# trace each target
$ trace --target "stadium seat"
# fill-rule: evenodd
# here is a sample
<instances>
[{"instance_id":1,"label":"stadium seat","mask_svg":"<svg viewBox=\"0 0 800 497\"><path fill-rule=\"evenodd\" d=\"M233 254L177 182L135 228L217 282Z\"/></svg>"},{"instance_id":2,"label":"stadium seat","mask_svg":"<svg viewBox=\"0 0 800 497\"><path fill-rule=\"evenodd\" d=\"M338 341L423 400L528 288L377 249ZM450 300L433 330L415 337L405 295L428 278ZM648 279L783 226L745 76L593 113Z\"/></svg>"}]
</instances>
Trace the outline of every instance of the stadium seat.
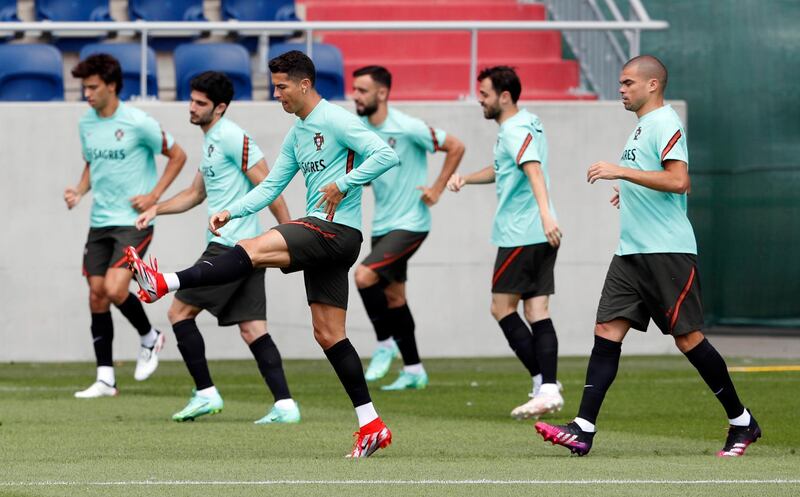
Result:
<instances>
[{"instance_id":1,"label":"stadium seat","mask_svg":"<svg viewBox=\"0 0 800 497\"><path fill-rule=\"evenodd\" d=\"M61 54L55 47L44 44L10 44L0 46L0 101L60 101L64 100L63 75L63 62Z\"/></svg>"},{"instance_id":2,"label":"stadium seat","mask_svg":"<svg viewBox=\"0 0 800 497\"><path fill-rule=\"evenodd\" d=\"M0 0L0 22L16 22L20 21L17 14L17 0Z\"/></svg>"},{"instance_id":3,"label":"stadium seat","mask_svg":"<svg viewBox=\"0 0 800 497\"><path fill-rule=\"evenodd\" d=\"M206 21L203 11L203 0L129 0L128 5L130 20L161 21Z\"/></svg>"},{"instance_id":4,"label":"stadium seat","mask_svg":"<svg viewBox=\"0 0 800 497\"><path fill-rule=\"evenodd\" d=\"M188 100L191 92L189 85L191 79L203 72L211 70L223 72L232 80L234 87L234 100L252 100L252 88L250 58L248 52L238 44L230 43L199 43L197 44L186 44L178 46L174 53L176 89L176 100Z\"/></svg>"},{"instance_id":5,"label":"stadium seat","mask_svg":"<svg viewBox=\"0 0 800 497\"><path fill-rule=\"evenodd\" d=\"M105 44L95 43L84 47L80 52L80 60L84 59L90 55L98 53L106 53L116 58L120 63L123 75L123 87L119 97L126 100L140 95L140 82L141 54L140 43L109 43ZM158 97L157 68L155 52L148 47L147 60L147 95Z\"/></svg>"},{"instance_id":6,"label":"stadium seat","mask_svg":"<svg viewBox=\"0 0 800 497\"><path fill-rule=\"evenodd\" d=\"M93 21L97 22L106 21L113 21L109 9L109 0L35 0L36 20L59 21Z\"/></svg>"},{"instance_id":7,"label":"stadium seat","mask_svg":"<svg viewBox=\"0 0 800 497\"><path fill-rule=\"evenodd\" d=\"M297 21L294 0L222 0L221 7L222 18L225 20L256 21Z\"/></svg>"},{"instance_id":8,"label":"stadium seat","mask_svg":"<svg viewBox=\"0 0 800 497\"><path fill-rule=\"evenodd\" d=\"M314 43L312 49L312 57L316 70L316 90L325 98L331 100L339 100L344 99L344 67L342 55L339 49L333 45L321 43ZM306 43L283 43L270 46L268 60L292 50L299 50L306 53ZM272 94L273 87L270 83L270 94Z\"/></svg>"}]
</instances>

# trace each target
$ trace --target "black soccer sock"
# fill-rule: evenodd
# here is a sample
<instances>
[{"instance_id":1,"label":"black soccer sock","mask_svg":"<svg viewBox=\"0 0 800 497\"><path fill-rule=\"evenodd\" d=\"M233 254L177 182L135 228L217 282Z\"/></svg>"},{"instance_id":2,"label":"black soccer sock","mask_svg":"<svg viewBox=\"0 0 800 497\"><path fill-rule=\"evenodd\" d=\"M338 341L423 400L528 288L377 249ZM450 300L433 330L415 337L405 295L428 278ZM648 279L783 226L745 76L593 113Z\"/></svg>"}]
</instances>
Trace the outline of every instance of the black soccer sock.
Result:
<instances>
[{"instance_id":1,"label":"black soccer sock","mask_svg":"<svg viewBox=\"0 0 800 497\"><path fill-rule=\"evenodd\" d=\"M260 372L272 394L276 402L283 399L289 399L291 396L282 365L282 359L277 347L268 332L248 345L257 363Z\"/></svg>"},{"instance_id":2,"label":"black soccer sock","mask_svg":"<svg viewBox=\"0 0 800 497\"><path fill-rule=\"evenodd\" d=\"M194 380L197 391L208 388L214 385L209 372L207 361L205 355L205 347L203 338L194 319L187 319L173 324L173 330L175 334L178 348L190 374Z\"/></svg>"},{"instance_id":3,"label":"black soccer sock","mask_svg":"<svg viewBox=\"0 0 800 497\"><path fill-rule=\"evenodd\" d=\"M336 373L345 390L350 398L354 407L360 406L371 402L370 396L361 362L355 349L352 345L349 339L345 338L326 350L324 352Z\"/></svg>"},{"instance_id":4,"label":"black soccer sock","mask_svg":"<svg viewBox=\"0 0 800 497\"><path fill-rule=\"evenodd\" d=\"M615 342L596 335L594 339L594 346L589 360L583 394L580 405L578 416L594 424L605 396L614 380L618 370L621 352L621 342Z\"/></svg>"},{"instance_id":5,"label":"black soccer sock","mask_svg":"<svg viewBox=\"0 0 800 497\"><path fill-rule=\"evenodd\" d=\"M558 339L552 322L550 318L531 323L531 326L535 355L541 371L542 377L542 384L555 383L557 379L558 347Z\"/></svg>"},{"instance_id":6,"label":"black soccer sock","mask_svg":"<svg viewBox=\"0 0 800 497\"><path fill-rule=\"evenodd\" d=\"M93 338L93 344L95 352L97 366L113 366L112 353L112 344L114 335L112 318L111 313L109 311L102 313L91 313L91 331Z\"/></svg>"},{"instance_id":7,"label":"black soccer sock","mask_svg":"<svg viewBox=\"0 0 800 497\"><path fill-rule=\"evenodd\" d=\"M126 299L122 304L116 305L120 311L137 331L140 336L147 335L151 329L151 324L139 299L131 293L129 293Z\"/></svg>"},{"instance_id":8,"label":"black soccer sock","mask_svg":"<svg viewBox=\"0 0 800 497\"><path fill-rule=\"evenodd\" d=\"M729 419L736 418L743 413L744 407L738 396L727 369L724 359L707 339L703 339L699 344L685 354L690 363L695 367L723 407Z\"/></svg>"},{"instance_id":9,"label":"black soccer sock","mask_svg":"<svg viewBox=\"0 0 800 497\"><path fill-rule=\"evenodd\" d=\"M378 341L384 341L392 337L392 329L390 320L387 317L388 303L384 292L379 283L369 287L358 289L367 313L373 325L376 335Z\"/></svg>"},{"instance_id":10,"label":"black soccer sock","mask_svg":"<svg viewBox=\"0 0 800 497\"><path fill-rule=\"evenodd\" d=\"M528 327L517 313L513 312L499 321L499 324L510 346L524 366L525 366L533 377L540 373L540 367L534 351L534 346L533 337Z\"/></svg>"},{"instance_id":11,"label":"black soccer sock","mask_svg":"<svg viewBox=\"0 0 800 497\"><path fill-rule=\"evenodd\" d=\"M230 250L220 255L198 263L187 269L176 273L180 283L180 288L190 288L223 284L235 281L250 274L253 269L253 264L248 254L240 245L236 245Z\"/></svg>"},{"instance_id":12,"label":"black soccer sock","mask_svg":"<svg viewBox=\"0 0 800 497\"><path fill-rule=\"evenodd\" d=\"M394 329L393 336L400 352L403 360L404 365L415 365L421 362L419 355L415 338L415 324L409 308L406 304L401 307L388 309L387 314L387 320L392 323Z\"/></svg>"}]
</instances>

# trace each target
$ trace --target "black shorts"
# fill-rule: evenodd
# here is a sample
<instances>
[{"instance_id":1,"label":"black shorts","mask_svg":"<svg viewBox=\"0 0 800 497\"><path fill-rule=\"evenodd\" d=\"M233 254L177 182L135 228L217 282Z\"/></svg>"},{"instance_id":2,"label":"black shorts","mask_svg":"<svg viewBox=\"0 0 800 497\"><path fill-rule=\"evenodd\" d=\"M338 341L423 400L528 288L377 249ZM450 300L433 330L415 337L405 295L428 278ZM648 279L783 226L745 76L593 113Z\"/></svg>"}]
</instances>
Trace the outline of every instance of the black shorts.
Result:
<instances>
[{"instance_id":1,"label":"black shorts","mask_svg":"<svg viewBox=\"0 0 800 497\"><path fill-rule=\"evenodd\" d=\"M208 311L217 318L219 326L228 326L248 321L266 320L266 313L265 268L255 269L247 276L226 284L180 289L175 293L175 298L185 303ZM218 256L232 249L231 247L211 242L196 263Z\"/></svg>"},{"instance_id":2,"label":"black shorts","mask_svg":"<svg viewBox=\"0 0 800 497\"><path fill-rule=\"evenodd\" d=\"M499 247L495 264L492 282L492 293L515 294L521 295L524 300L534 297L554 294L554 270L558 249L553 247L548 242L518 247Z\"/></svg>"},{"instance_id":3,"label":"black shorts","mask_svg":"<svg viewBox=\"0 0 800 497\"><path fill-rule=\"evenodd\" d=\"M287 243L290 257L290 267L280 269L285 273L303 271L308 303L321 303L347 309L349 284L348 271L358 258L362 240L362 236L360 231L345 225L321 220L314 217L306 217L276 226L273 229L279 232Z\"/></svg>"},{"instance_id":4,"label":"black shorts","mask_svg":"<svg viewBox=\"0 0 800 497\"><path fill-rule=\"evenodd\" d=\"M152 225L143 231L131 226L90 228L84 251L83 264L83 276L104 276L109 268L124 268L126 263L124 249L128 246L134 246L140 255L144 255L152 239L154 231Z\"/></svg>"},{"instance_id":5,"label":"black shorts","mask_svg":"<svg viewBox=\"0 0 800 497\"><path fill-rule=\"evenodd\" d=\"M703 328L703 313L699 278L695 255L682 253L658 253L656 254L636 254L621 256L615 255L609 267L598 308L596 322L602 323L621 318L630 321L633 328L645 332L651 318L663 333L678 336Z\"/></svg>"},{"instance_id":6,"label":"black shorts","mask_svg":"<svg viewBox=\"0 0 800 497\"><path fill-rule=\"evenodd\" d=\"M407 265L410 258L418 249L427 236L428 232L417 232L402 230L393 230L384 235L373 237L371 241L372 251L361 263L377 273L383 283L403 282L407 281Z\"/></svg>"}]
</instances>

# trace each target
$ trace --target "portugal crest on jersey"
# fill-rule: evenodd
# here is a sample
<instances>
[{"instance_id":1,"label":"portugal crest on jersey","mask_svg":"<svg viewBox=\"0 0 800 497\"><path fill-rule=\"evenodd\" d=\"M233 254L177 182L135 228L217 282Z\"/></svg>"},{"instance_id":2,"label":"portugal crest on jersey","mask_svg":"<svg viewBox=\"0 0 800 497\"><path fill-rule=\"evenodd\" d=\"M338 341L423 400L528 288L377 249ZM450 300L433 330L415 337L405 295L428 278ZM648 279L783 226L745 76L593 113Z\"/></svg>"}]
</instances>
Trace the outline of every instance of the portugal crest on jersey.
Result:
<instances>
[{"instance_id":1,"label":"portugal crest on jersey","mask_svg":"<svg viewBox=\"0 0 800 497\"><path fill-rule=\"evenodd\" d=\"M638 140L639 134L640 136L642 129L640 125L636 130L634 136L633 140Z\"/></svg>"},{"instance_id":2,"label":"portugal crest on jersey","mask_svg":"<svg viewBox=\"0 0 800 497\"><path fill-rule=\"evenodd\" d=\"M208 157L211 158L215 148L213 144L211 144L208 146L207 153Z\"/></svg>"},{"instance_id":3,"label":"portugal crest on jersey","mask_svg":"<svg viewBox=\"0 0 800 497\"><path fill-rule=\"evenodd\" d=\"M317 132L313 138L314 143L317 151L320 151L324 143L324 136L320 133L322 132Z\"/></svg>"},{"instance_id":4,"label":"portugal crest on jersey","mask_svg":"<svg viewBox=\"0 0 800 497\"><path fill-rule=\"evenodd\" d=\"M124 131L121 129L117 129L114 135L117 140L118 141L119 141L123 138L124 134Z\"/></svg>"},{"instance_id":5,"label":"portugal crest on jersey","mask_svg":"<svg viewBox=\"0 0 800 497\"><path fill-rule=\"evenodd\" d=\"M394 149L396 145L396 139L393 137L389 137L387 141L387 142L390 147Z\"/></svg>"}]
</instances>

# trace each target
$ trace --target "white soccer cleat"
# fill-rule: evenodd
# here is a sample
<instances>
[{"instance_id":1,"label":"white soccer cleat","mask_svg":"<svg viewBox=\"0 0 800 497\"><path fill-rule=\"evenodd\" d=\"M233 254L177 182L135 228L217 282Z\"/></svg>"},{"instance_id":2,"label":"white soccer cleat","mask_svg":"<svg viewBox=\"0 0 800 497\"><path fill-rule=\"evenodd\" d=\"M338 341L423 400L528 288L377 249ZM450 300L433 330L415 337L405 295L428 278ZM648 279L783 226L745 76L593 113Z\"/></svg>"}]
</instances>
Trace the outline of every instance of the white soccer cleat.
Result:
<instances>
[{"instance_id":1,"label":"white soccer cleat","mask_svg":"<svg viewBox=\"0 0 800 497\"><path fill-rule=\"evenodd\" d=\"M158 366L158 354L163 348L165 340L165 334L157 330L156 331L158 335L155 343L152 348L141 346L134 374L135 380L140 381L146 380L148 378L154 373Z\"/></svg>"},{"instance_id":2,"label":"white soccer cleat","mask_svg":"<svg viewBox=\"0 0 800 497\"><path fill-rule=\"evenodd\" d=\"M74 397L77 398L88 398L111 397L118 395L118 390L116 387L109 385L101 380L98 380L86 389L81 391L75 392Z\"/></svg>"},{"instance_id":3,"label":"white soccer cleat","mask_svg":"<svg viewBox=\"0 0 800 497\"><path fill-rule=\"evenodd\" d=\"M532 419L537 419L546 414L560 411L563 408L564 400L558 388L540 390L537 395L529 394L531 399L527 402L515 408L511 412L511 416L517 420Z\"/></svg>"}]
</instances>

